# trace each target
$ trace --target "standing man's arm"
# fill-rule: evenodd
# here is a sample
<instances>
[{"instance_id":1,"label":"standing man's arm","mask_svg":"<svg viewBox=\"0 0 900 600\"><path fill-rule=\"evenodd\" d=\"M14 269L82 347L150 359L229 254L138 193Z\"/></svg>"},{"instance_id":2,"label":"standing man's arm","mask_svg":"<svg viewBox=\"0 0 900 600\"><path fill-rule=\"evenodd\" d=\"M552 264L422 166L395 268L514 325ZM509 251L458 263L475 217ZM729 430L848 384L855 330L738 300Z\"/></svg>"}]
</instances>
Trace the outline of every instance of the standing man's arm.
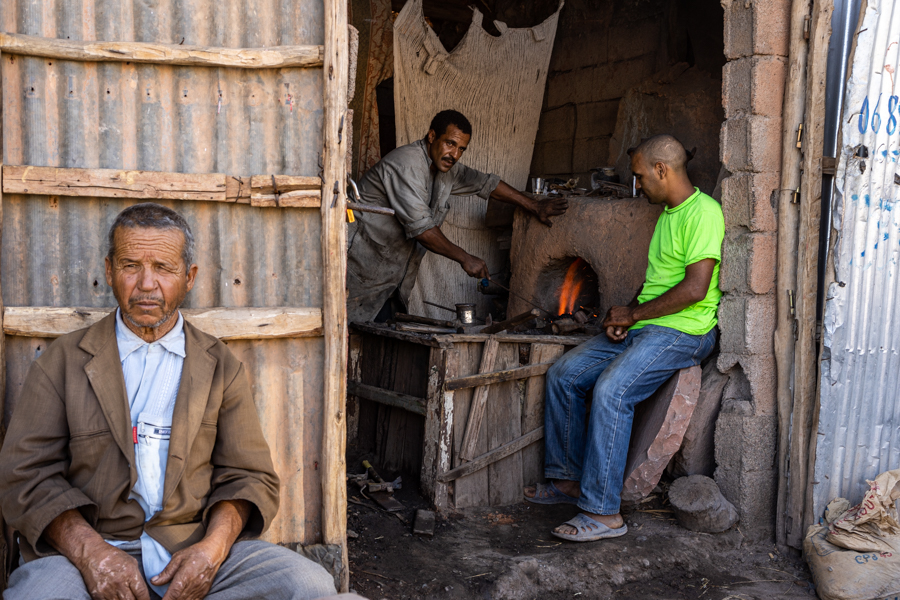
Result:
<instances>
[{"instance_id":1,"label":"standing man's arm","mask_svg":"<svg viewBox=\"0 0 900 600\"><path fill-rule=\"evenodd\" d=\"M490 198L519 207L533 214L544 224L550 227L552 223L550 217L564 214L568 207L567 201L564 197L550 198L544 201L538 201L525 195L501 180L495 189L491 194Z\"/></svg>"},{"instance_id":2,"label":"standing man's arm","mask_svg":"<svg viewBox=\"0 0 900 600\"><path fill-rule=\"evenodd\" d=\"M449 241L438 227L433 227L416 236L416 240L430 251L444 256L458 263L468 275L477 278L489 278L489 273L487 265L481 258L473 256L458 246ZM490 198L519 207L533 214L545 225L552 226L550 217L563 214L568 208L567 200L563 198L548 199L542 202L531 198L514 189L503 181L499 181L498 185L490 194ZM454 189L454 193L463 191Z\"/></svg>"},{"instance_id":3,"label":"standing man's arm","mask_svg":"<svg viewBox=\"0 0 900 600\"><path fill-rule=\"evenodd\" d=\"M470 254L447 239L439 227L432 227L414 238L429 251L442 255L458 263L469 276L477 278L489 278L489 271L485 261Z\"/></svg>"}]
</instances>

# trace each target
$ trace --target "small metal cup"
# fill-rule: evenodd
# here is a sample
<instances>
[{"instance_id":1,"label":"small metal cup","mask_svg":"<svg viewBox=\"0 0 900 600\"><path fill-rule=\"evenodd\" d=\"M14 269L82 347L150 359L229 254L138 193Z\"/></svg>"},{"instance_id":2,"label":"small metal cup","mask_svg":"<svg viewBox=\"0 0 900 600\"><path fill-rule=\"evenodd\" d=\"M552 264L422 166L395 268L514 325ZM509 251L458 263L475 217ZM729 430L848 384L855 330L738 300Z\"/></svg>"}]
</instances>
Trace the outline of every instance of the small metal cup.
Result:
<instances>
[{"instance_id":1,"label":"small metal cup","mask_svg":"<svg viewBox=\"0 0 900 600\"><path fill-rule=\"evenodd\" d=\"M546 193L546 182L544 178L539 177L531 178L532 193L539 195Z\"/></svg>"},{"instance_id":2,"label":"small metal cup","mask_svg":"<svg viewBox=\"0 0 900 600\"><path fill-rule=\"evenodd\" d=\"M475 323L475 304L456 304L457 319L464 325L470 325Z\"/></svg>"}]
</instances>

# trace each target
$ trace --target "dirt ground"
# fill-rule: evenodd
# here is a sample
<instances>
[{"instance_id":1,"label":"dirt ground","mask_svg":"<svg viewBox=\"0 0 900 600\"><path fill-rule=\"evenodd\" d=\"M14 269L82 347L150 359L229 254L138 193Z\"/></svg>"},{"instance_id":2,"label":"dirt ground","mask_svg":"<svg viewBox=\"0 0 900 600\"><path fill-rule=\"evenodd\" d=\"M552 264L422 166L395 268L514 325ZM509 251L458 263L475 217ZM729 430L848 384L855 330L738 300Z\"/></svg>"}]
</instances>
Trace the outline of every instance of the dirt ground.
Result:
<instances>
[{"instance_id":1,"label":"dirt ground","mask_svg":"<svg viewBox=\"0 0 900 600\"><path fill-rule=\"evenodd\" d=\"M352 485L348 490L350 500L348 517L351 590L373 600L442 599L544 600L562 598L628 600L666 600L687 599L722 600L784 600L816 598L808 570L799 555L779 553L771 543L749 543L738 526L721 534L697 534L678 527L661 493L625 514L629 534L615 539L579 544L562 541L549 534L552 528L577 514L574 506L541 506L524 503L501 508L468 509L438 519L433 538L411 533L416 508L429 508L413 484L394 494L407 510L389 515Z\"/></svg>"}]
</instances>

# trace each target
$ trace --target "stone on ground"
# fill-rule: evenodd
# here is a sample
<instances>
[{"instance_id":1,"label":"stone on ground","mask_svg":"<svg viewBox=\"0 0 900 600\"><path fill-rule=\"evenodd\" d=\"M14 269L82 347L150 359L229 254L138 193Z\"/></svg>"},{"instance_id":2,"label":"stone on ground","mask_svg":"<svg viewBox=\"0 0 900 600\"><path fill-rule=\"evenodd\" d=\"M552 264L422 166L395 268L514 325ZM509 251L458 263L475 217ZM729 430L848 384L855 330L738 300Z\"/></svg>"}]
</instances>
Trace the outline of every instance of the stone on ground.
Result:
<instances>
[{"instance_id":1,"label":"stone on ground","mask_svg":"<svg viewBox=\"0 0 900 600\"><path fill-rule=\"evenodd\" d=\"M724 498L714 480L706 476L700 475L694 475L678 479L669 487L669 499L679 525L689 530L708 533L717 533L725 531L733 526L739 519L737 511L733 505Z\"/></svg>"}]
</instances>

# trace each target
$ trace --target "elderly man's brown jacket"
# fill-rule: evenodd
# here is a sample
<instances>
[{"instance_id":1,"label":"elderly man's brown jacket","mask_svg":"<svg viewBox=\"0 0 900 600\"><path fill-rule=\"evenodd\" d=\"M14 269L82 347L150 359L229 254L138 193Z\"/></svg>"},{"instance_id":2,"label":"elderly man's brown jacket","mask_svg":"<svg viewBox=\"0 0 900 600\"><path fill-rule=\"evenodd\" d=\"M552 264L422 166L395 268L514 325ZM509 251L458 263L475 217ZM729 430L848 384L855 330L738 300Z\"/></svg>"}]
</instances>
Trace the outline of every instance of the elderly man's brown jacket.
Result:
<instances>
[{"instance_id":1,"label":"elderly man's brown jacket","mask_svg":"<svg viewBox=\"0 0 900 600\"><path fill-rule=\"evenodd\" d=\"M209 510L217 501L243 499L255 506L243 536L258 536L269 526L278 509L279 482L262 431L243 366L222 342L185 322L185 358L175 406L163 495L163 509L147 522L139 503L128 498L137 478L130 412L116 340L115 312L91 327L60 337L33 363L26 379L0 455L0 507L7 522L21 534L20 545L25 560L56 553L41 535L50 522L64 511L76 508L104 538L112 540L137 540L144 530L172 553L201 540L205 534Z\"/></svg>"}]
</instances>

